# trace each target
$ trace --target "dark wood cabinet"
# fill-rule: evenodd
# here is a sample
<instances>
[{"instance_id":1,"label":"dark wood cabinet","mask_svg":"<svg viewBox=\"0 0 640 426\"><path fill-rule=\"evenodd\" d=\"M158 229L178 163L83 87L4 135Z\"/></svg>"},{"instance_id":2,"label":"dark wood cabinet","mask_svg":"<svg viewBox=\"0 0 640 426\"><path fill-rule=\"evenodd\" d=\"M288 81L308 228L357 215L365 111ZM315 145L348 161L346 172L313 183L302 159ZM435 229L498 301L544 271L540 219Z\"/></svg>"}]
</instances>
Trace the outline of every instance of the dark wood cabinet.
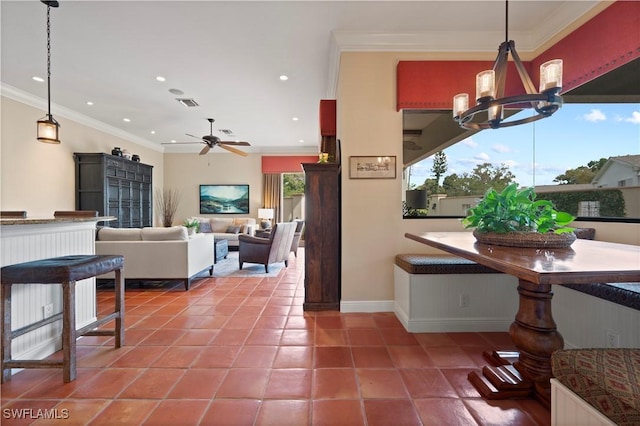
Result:
<instances>
[{"instance_id":1,"label":"dark wood cabinet","mask_svg":"<svg viewBox=\"0 0 640 426\"><path fill-rule=\"evenodd\" d=\"M74 153L76 169L76 210L97 210L101 216L115 216L117 220L104 223L107 226L122 228L152 226L153 222L152 177L152 166L133 161L117 156L101 153Z\"/></svg>"},{"instance_id":2,"label":"dark wood cabinet","mask_svg":"<svg viewBox=\"0 0 640 426\"><path fill-rule=\"evenodd\" d=\"M341 293L341 179L340 164L326 163L304 163L305 183L305 298L303 306L304 310L339 310Z\"/></svg>"}]
</instances>

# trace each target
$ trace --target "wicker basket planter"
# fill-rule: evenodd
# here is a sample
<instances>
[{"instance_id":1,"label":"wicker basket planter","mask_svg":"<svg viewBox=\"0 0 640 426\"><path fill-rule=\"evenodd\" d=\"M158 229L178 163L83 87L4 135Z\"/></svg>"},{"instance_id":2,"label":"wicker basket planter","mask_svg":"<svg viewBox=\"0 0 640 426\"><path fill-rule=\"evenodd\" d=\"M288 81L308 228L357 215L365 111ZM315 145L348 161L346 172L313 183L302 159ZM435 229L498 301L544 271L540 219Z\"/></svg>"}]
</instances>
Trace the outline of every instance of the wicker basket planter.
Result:
<instances>
[{"instance_id":1,"label":"wicker basket planter","mask_svg":"<svg viewBox=\"0 0 640 426\"><path fill-rule=\"evenodd\" d=\"M473 234L477 241L481 243L514 247L537 248L568 248L576 239L576 235L572 232L557 234L552 232L544 233L532 232L484 233L474 230Z\"/></svg>"}]
</instances>

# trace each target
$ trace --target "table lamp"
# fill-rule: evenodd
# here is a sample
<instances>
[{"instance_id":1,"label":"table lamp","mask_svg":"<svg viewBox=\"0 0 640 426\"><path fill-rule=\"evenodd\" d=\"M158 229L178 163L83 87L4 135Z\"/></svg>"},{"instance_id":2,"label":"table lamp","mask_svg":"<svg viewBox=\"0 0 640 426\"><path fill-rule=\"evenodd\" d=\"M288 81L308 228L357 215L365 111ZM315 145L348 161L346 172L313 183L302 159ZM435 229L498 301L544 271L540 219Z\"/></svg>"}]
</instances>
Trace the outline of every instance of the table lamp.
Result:
<instances>
[{"instance_id":1,"label":"table lamp","mask_svg":"<svg viewBox=\"0 0 640 426\"><path fill-rule=\"evenodd\" d=\"M271 221L274 217L274 209L265 208L262 208L258 209L258 215L261 220L260 224L262 229L270 229L271 227Z\"/></svg>"}]
</instances>

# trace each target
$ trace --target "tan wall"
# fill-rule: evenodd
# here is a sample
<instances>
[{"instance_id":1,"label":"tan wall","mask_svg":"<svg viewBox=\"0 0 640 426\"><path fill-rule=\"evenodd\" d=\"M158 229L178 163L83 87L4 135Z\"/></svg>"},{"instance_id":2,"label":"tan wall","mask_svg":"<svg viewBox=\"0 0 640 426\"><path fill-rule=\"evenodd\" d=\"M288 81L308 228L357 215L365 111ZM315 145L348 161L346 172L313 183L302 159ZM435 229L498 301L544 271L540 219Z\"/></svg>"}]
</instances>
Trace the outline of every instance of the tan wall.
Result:
<instances>
[{"instance_id":1,"label":"tan wall","mask_svg":"<svg viewBox=\"0 0 640 426\"><path fill-rule=\"evenodd\" d=\"M262 185L261 156L257 154L251 154L246 157L224 152L213 152L201 157L195 153L185 154L165 154L165 180L167 188L179 190L181 197L181 201L174 220L174 224L181 224L185 218L192 216L200 216L199 209L199 184L249 184L250 210L250 215L221 215L229 217L252 217L257 219L257 209L262 207ZM216 215L201 215L213 218Z\"/></svg>"},{"instance_id":2,"label":"tan wall","mask_svg":"<svg viewBox=\"0 0 640 426\"><path fill-rule=\"evenodd\" d=\"M263 207L262 198L262 154L250 154L244 157L220 150L201 157L196 154L164 154L164 168L166 187L170 189L177 189L181 195L181 201L173 223L181 224L185 218L192 216L200 216L199 209L199 184L249 184L250 210L249 215L221 215L231 217L252 217L258 220L257 211ZM301 155L300 153L292 152L278 155ZM204 216L213 217L217 215L201 215Z\"/></svg>"},{"instance_id":3,"label":"tan wall","mask_svg":"<svg viewBox=\"0 0 640 426\"><path fill-rule=\"evenodd\" d=\"M102 152L109 153L115 145L141 156L142 163L153 165L153 183L155 188L162 188L164 176L162 152L148 148L56 115L54 110L54 116L61 124L61 143L56 145L40 143L36 140L36 121L44 116L46 112L2 96L1 100L0 181L0 209L5 210L27 210L29 217L52 217L54 210L75 210L75 175L74 152Z\"/></svg>"},{"instance_id":4,"label":"tan wall","mask_svg":"<svg viewBox=\"0 0 640 426\"><path fill-rule=\"evenodd\" d=\"M442 222L437 223L402 219L401 203L402 197L402 113L396 110L396 68L398 60L413 59L434 59L433 55L425 54L348 52L341 55L337 95L337 115L338 137L341 141L343 163L342 186L342 301L376 301L393 300L393 262L396 254L402 252L434 252L428 248L405 238L404 233L410 231L427 231L425 228L442 229ZM397 179L349 179L348 158L354 156L396 156ZM445 230L461 230L459 222L452 220L446 222Z\"/></svg>"}]
</instances>

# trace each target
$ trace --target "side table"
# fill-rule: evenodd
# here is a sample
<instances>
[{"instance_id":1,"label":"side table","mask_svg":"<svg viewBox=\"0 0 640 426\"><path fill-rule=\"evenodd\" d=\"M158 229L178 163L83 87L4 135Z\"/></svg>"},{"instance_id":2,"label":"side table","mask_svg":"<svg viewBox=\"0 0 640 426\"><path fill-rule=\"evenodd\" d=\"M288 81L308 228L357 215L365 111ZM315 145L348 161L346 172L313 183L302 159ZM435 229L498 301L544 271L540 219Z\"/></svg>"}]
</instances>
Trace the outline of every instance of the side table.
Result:
<instances>
[{"instance_id":1,"label":"side table","mask_svg":"<svg viewBox=\"0 0 640 426\"><path fill-rule=\"evenodd\" d=\"M214 264L218 262L219 260L226 259L228 255L228 241L225 239L214 239Z\"/></svg>"}]
</instances>

